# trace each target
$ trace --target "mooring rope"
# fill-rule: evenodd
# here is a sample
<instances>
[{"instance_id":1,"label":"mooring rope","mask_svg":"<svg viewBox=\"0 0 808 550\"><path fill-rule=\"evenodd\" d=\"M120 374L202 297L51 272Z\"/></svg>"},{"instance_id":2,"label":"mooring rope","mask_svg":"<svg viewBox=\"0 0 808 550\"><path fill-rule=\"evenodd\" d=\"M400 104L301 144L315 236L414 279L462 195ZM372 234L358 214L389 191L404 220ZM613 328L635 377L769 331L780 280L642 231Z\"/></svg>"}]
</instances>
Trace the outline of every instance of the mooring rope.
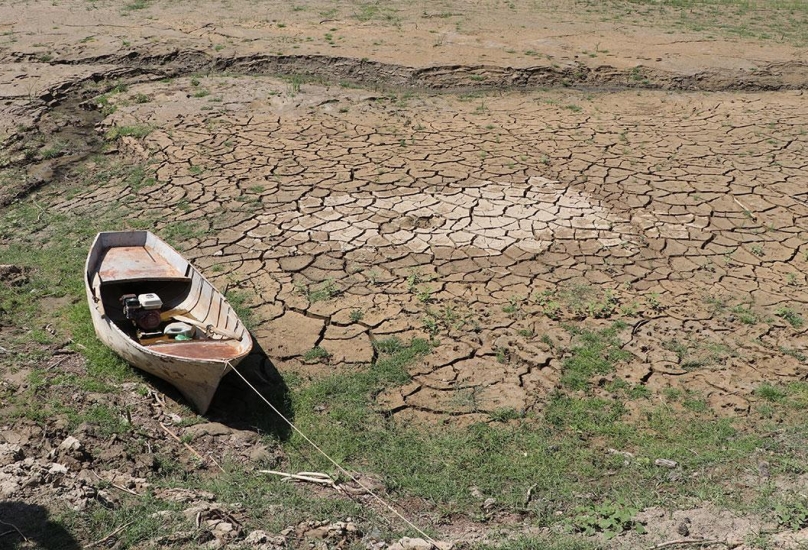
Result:
<instances>
[{"instance_id":1,"label":"mooring rope","mask_svg":"<svg viewBox=\"0 0 808 550\"><path fill-rule=\"evenodd\" d=\"M418 533L435 548L439 548L437 542L403 515L384 499L378 495L368 487L363 484L353 475L332 458L287 418L248 381L235 367L230 361L225 362L256 394L262 400L285 422L299 435L330 462L340 472L349 478L378 502L390 511Z\"/></svg>"}]
</instances>

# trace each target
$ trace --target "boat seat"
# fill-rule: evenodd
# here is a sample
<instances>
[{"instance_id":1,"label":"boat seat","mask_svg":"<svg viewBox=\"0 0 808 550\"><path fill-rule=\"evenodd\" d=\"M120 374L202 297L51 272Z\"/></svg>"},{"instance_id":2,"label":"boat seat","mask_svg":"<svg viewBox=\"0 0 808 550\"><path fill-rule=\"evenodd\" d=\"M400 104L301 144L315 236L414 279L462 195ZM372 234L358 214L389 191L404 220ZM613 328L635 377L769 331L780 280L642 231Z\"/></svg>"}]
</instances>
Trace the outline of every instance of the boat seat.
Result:
<instances>
[{"instance_id":1,"label":"boat seat","mask_svg":"<svg viewBox=\"0 0 808 550\"><path fill-rule=\"evenodd\" d=\"M101 283L122 282L142 280L158 281L169 280L191 280L188 276L161 256L154 254L149 248L142 246L123 246L108 249L104 254L99 266L98 275Z\"/></svg>"},{"instance_id":2,"label":"boat seat","mask_svg":"<svg viewBox=\"0 0 808 550\"><path fill-rule=\"evenodd\" d=\"M160 343L148 346L147 350L184 359L193 359L226 360L238 357L242 352L242 346L240 342L235 340L197 340L193 341L183 342Z\"/></svg>"}]
</instances>

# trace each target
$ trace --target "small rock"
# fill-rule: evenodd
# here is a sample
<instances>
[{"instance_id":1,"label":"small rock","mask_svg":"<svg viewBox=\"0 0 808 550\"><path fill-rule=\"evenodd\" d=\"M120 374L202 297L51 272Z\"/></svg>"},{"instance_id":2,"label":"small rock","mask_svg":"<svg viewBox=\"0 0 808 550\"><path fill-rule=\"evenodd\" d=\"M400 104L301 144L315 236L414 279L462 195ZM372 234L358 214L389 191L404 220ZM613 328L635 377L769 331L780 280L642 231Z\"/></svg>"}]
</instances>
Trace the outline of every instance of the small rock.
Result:
<instances>
[{"instance_id":1,"label":"small rock","mask_svg":"<svg viewBox=\"0 0 808 550\"><path fill-rule=\"evenodd\" d=\"M269 538L269 534L262 530L256 530L249 533L244 539L244 543L249 544L260 544L266 542Z\"/></svg>"},{"instance_id":2,"label":"small rock","mask_svg":"<svg viewBox=\"0 0 808 550\"><path fill-rule=\"evenodd\" d=\"M252 448L249 452L248 456L251 462L258 463L265 463L270 461L273 459L273 455L267 450L265 446L259 444Z\"/></svg>"},{"instance_id":3,"label":"small rock","mask_svg":"<svg viewBox=\"0 0 808 550\"><path fill-rule=\"evenodd\" d=\"M634 454L630 452L626 451L621 451L611 448L610 448L606 450L608 454L619 455L624 457L630 459L634 458Z\"/></svg>"},{"instance_id":4,"label":"small rock","mask_svg":"<svg viewBox=\"0 0 808 550\"><path fill-rule=\"evenodd\" d=\"M689 528L691 521L689 517L685 517L682 521L677 528L678 533L683 536L689 536L690 533Z\"/></svg>"},{"instance_id":5,"label":"small rock","mask_svg":"<svg viewBox=\"0 0 808 550\"><path fill-rule=\"evenodd\" d=\"M22 449L19 445L5 444L0 444L0 466L5 466L21 460L25 457L24 456Z\"/></svg>"},{"instance_id":6,"label":"small rock","mask_svg":"<svg viewBox=\"0 0 808 550\"><path fill-rule=\"evenodd\" d=\"M68 473L68 468L61 464L57 463L53 463L48 471L49 474L54 475L60 475Z\"/></svg>"},{"instance_id":7,"label":"small rock","mask_svg":"<svg viewBox=\"0 0 808 550\"><path fill-rule=\"evenodd\" d=\"M5 498L13 496L19 489L19 485L15 482L11 480L0 481L0 498Z\"/></svg>"},{"instance_id":8,"label":"small rock","mask_svg":"<svg viewBox=\"0 0 808 550\"><path fill-rule=\"evenodd\" d=\"M198 505L187 508L182 513L185 518L189 520L195 520L198 515L210 509L210 505L204 504L198 504Z\"/></svg>"},{"instance_id":9,"label":"small rock","mask_svg":"<svg viewBox=\"0 0 808 550\"><path fill-rule=\"evenodd\" d=\"M92 474L91 474L90 470L85 469L81 469L76 477L76 481L82 483L86 485L93 485L97 478Z\"/></svg>"},{"instance_id":10,"label":"small rock","mask_svg":"<svg viewBox=\"0 0 808 550\"><path fill-rule=\"evenodd\" d=\"M481 506L483 510L488 511L489 511L494 508L497 502L498 501L494 498L492 497L488 497Z\"/></svg>"},{"instance_id":11,"label":"small rock","mask_svg":"<svg viewBox=\"0 0 808 550\"><path fill-rule=\"evenodd\" d=\"M653 462L656 466L668 468L672 469L678 466L678 462L668 459L657 459Z\"/></svg>"},{"instance_id":12,"label":"small rock","mask_svg":"<svg viewBox=\"0 0 808 550\"><path fill-rule=\"evenodd\" d=\"M9 286L21 286L28 282L28 278L25 274L24 270L17 266L4 264L0 266L0 282L2 282Z\"/></svg>"},{"instance_id":13,"label":"small rock","mask_svg":"<svg viewBox=\"0 0 808 550\"><path fill-rule=\"evenodd\" d=\"M218 436L222 436L231 434L233 430L223 424L215 422L198 424L189 427L185 430L184 435L189 435L195 438L203 435Z\"/></svg>"},{"instance_id":14,"label":"small rock","mask_svg":"<svg viewBox=\"0 0 808 550\"><path fill-rule=\"evenodd\" d=\"M228 522L222 521L217 524L214 529L215 532L223 534L227 534L231 533L234 529L233 524Z\"/></svg>"},{"instance_id":15,"label":"small rock","mask_svg":"<svg viewBox=\"0 0 808 550\"><path fill-rule=\"evenodd\" d=\"M75 432L79 434L91 436L97 436L97 426L87 422L84 422L76 428Z\"/></svg>"},{"instance_id":16,"label":"small rock","mask_svg":"<svg viewBox=\"0 0 808 550\"><path fill-rule=\"evenodd\" d=\"M764 479L768 479L770 476L770 468L768 463L764 461L760 463L759 462L758 468L760 477Z\"/></svg>"},{"instance_id":17,"label":"small rock","mask_svg":"<svg viewBox=\"0 0 808 550\"><path fill-rule=\"evenodd\" d=\"M390 546L390 550L432 550L432 544L421 538L413 538L405 537Z\"/></svg>"},{"instance_id":18,"label":"small rock","mask_svg":"<svg viewBox=\"0 0 808 550\"><path fill-rule=\"evenodd\" d=\"M59 446L58 449L61 451L69 451L67 452L76 451L81 451L82 445L79 440L72 436L68 436Z\"/></svg>"}]
</instances>

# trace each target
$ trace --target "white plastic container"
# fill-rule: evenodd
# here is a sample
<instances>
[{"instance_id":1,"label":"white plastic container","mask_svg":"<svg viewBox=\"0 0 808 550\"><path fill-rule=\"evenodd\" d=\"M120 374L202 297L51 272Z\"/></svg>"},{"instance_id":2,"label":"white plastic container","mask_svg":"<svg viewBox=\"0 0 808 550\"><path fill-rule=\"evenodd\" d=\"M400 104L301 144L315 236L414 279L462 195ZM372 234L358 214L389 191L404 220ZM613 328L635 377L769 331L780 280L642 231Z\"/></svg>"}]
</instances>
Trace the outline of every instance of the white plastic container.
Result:
<instances>
[{"instance_id":1,"label":"white plastic container","mask_svg":"<svg viewBox=\"0 0 808 550\"><path fill-rule=\"evenodd\" d=\"M182 336L183 338L192 339L195 332L195 328L190 325L182 322L174 322L167 325L164 330L164 334L167 336L172 337Z\"/></svg>"},{"instance_id":2,"label":"white plastic container","mask_svg":"<svg viewBox=\"0 0 808 550\"><path fill-rule=\"evenodd\" d=\"M153 293L147 293L138 295L138 300L142 308L148 310L155 309L160 309L163 305L162 301L157 294Z\"/></svg>"}]
</instances>

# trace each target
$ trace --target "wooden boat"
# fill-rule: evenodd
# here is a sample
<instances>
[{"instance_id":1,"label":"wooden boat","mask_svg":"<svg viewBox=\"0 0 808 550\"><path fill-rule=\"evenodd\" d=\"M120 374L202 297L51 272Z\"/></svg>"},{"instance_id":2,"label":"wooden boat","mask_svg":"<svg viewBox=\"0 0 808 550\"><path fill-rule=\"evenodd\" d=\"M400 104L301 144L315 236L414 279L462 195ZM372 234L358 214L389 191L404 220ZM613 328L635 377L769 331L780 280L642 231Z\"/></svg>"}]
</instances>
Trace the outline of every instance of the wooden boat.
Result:
<instances>
[{"instance_id":1,"label":"wooden boat","mask_svg":"<svg viewBox=\"0 0 808 550\"><path fill-rule=\"evenodd\" d=\"M99 232L90 250L86 263L86 289L94 327L99 339L131 364L172 384L192 403L201 415L206 412L222 377L250 352L253 339L227 300L186 260L170 246L148 231ZM183 323L178 331L177 322Z\"/></svg>"}]
</instances>

